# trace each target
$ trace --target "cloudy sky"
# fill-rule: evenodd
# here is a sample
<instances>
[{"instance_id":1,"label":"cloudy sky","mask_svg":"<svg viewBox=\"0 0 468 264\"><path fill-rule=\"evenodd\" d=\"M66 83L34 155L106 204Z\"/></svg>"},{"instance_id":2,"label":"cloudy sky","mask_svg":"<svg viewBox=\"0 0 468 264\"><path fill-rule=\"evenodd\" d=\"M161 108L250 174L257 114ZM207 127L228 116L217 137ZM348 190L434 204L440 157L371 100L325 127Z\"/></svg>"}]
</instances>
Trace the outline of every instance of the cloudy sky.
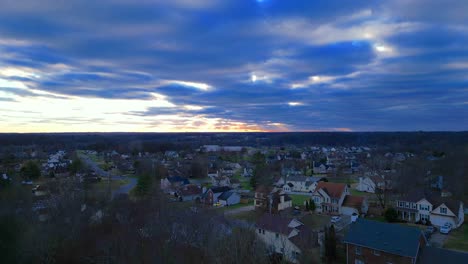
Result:
<instances>
[{"instance_id":1,"label":"cloudy sky","mask_svg":"<svg viewBox=\"0 0 468 264\"><path fill-rule=\"evenodd\" d=\"M267 0L23 0L0 0L0 132L6 132L179 131L371 131L468 130L468 1L456 0L357 0L351 1Z\"/></svg>"}]
</instances>

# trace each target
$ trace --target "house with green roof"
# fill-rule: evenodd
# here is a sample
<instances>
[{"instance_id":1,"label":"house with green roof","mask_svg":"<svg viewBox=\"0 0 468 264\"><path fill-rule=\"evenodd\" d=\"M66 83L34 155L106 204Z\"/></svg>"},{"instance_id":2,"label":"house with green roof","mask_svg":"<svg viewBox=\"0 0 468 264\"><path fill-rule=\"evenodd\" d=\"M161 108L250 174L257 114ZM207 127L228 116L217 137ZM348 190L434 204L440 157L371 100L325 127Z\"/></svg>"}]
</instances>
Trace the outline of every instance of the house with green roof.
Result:
<instances>
[{"instance_id":1,"label":"house with green roof","mask_svg":"<svg viewBox=\"0 0 468 264\"><path fill-rule=\"evenodd\" d=\"M368 220L360 218L355 223L351 224L349 231L345 236L344 242L346 246L346 251L347 263L360 264L368 263L377 264L393 264L402 263L413 264L417 261L422 249L426 246L427 242L421 230L417 228L403 225L386 223Z\"/></svg>"}]
</instances>

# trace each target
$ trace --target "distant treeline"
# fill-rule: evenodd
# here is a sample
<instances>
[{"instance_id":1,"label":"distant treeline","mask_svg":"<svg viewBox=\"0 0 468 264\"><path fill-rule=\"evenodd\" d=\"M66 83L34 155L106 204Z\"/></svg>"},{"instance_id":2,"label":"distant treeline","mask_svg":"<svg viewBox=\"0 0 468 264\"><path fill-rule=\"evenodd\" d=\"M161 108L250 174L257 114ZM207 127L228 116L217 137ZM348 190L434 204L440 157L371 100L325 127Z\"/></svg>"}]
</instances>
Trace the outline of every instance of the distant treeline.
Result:
<instances>
[{"instance_id":1,"label":"distant treeline","mask_svg":"<svg viewBox=\"0 0 468 264\"><path fill-rule=\"evenodd\" d=\"M100 150L114 149L119 148L123 151L135 150L153 152L194 148L207 144L253 146L253 147L268 146L284 146L288 145L303 146L371 146L387 147L393 151L400 150L411 151L411 148L429 147L434 148L468 144L468 132L335 132L289 132L287 133L58 133L48 134L44 133L30 134L0 134L0 146L25 146L32 145L68 149L78 149L82 148Z\"/></svg>"}]
</instances>

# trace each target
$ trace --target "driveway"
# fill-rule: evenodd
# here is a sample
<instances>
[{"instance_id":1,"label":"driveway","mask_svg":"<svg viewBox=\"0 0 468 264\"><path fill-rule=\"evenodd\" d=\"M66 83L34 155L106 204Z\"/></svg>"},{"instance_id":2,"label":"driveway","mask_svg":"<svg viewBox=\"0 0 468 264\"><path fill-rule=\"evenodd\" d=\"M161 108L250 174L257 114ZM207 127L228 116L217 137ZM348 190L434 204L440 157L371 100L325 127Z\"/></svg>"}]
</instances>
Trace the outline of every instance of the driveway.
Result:
<instances>
[{"instance_id":1,"label":"driveway","mask_svg":"<svg viewBox=\"0 0 468 264\"><path fill-rule=\"evenodd\" d=\"M431 245L431 246L436 247L442 247L445 242L447 239L449 235L445 234L442 234L438 232L435 232L431 237L429 241Z\"/></svg>"},{"instance_id":2,"label":"driveway","mask_svg":"<svg viewBox=\"0 0 468 264\"><path fill-rule=\"evenodd\" d=\"M335 228L336 231L338 232L342 230L350 224L351 224L351 216L345 215L341 215L341 220L338 222L334 224Z\"/></svg>"}]
</instances>

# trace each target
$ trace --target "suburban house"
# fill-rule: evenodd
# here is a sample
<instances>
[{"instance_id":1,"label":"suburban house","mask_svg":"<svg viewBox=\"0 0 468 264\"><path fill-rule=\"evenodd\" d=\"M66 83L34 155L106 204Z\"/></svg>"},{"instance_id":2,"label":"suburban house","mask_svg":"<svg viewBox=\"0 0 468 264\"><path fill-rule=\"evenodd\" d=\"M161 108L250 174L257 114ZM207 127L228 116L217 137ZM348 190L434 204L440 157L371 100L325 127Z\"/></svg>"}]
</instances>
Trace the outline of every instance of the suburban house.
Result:
<instances>
[{"instance_id":1,"label":"suburban house","mask_svg":"<svg viewBox=\"0 0 468 264\"><path fill-rule=\"evenodd\" d=\"M273 213L279 213L279 212L292 207L292 199L280 189L269 187L261 186L256 189L255 193L254 202L254 206L256 210L267 211Z\"/></svg>"},{"instance_id":2,"label":"suburban house","mask_svg":"<svg viewBox=\"0 0 468 264\"><path fill-rule=\"evenodd\" d=\"M356 188L356 190L363 192L374 193L379 190L383 190L387 187L388 187L384 178L380 176L368 176L366 177L359 177L359 182Z\"/></svg>"},{"instance_id":3,"label":"suburban house","mask_svg":"<svg viewBox=\"0 0 468 264\"><path fill-rule=\"evenodd\" d=\"M283 190L289 192L307 192L312 193L315 189L319 181L323 179L324 178L318 177L296 176L288 176L284 181Z\"/></svg>"},{"instance_id":4,"label":"suburban house","mask_svg":"<svg viewBox=\"0 0 468 264\"><path fill-rule=\"evenodd\" d=\"M400 219L411 222L428 221L435 226L442 226L448 223L452 224L452 228L457 228L464 223L464 213L463 202L455 200L449 197L442 197L440 193L435 192L429 193L420 192L412 192L400 198L396 202L396 209L400 218Z\"/></svg>"},{"instance_id":5,"label":"suburban house","mask_svg":"<svg viewBox=\"0 0 468 264\"><path fill-rule=\"evenodd\" d=\"M327 172L328 166L322 163L319 163L313 162L313 173L316 174L326 174Z\"/></svg>"},{"instance_id":6,"label":"suburban house","mask_svg":"<svg viewBox=\"0 0 468 264\"><path fill-rule=\"evenodd\" d=\"M186 185L179 187L175 193L175 196L179 198L180 201L191 201L195 200L200 199L200 198L202 194L202 190L199 186L191 184L187 185Z\"/></svg>"},{"instance_id":7,"label":"suburban house","mask_svg":"<svg viewBox=\"0 0 468 264\"><path fill-rule=\"evenodd\" d=\"M212 180L212 185L215 186L229 186L231 185L231 181L229 177L223 176L219 176L211 178Z\"/></svg>"},{"instance_id":8,"label":"suburban house","mask_svg":"<svg viewBox=\"0 0 468 264\"><path fill-rule=\"evenodd\" d=\"M202 194L201 198L201 202L208 205L213 205L219 202L219 199L218 199L223 193L231 191L231 188L226 186L222 187L213 187L207 190Z\"/></svg>"},{"instance_id":9,"label":"suburban house","mask_svg":"<svg viewBox=\"0 0 468 264\"><path fill-rule=\"evenodd\" d=\"M360 196L346 195L342 205L342 213L345 215L353 215L353 213L357 214L358 215L363 215L367 214L368 208L368 202L366 197Z\"/></svg>"},{"instance_id":10,"label":"suburban house","mask_svg":"<svg viewBox=\"0 0 468 264\"><path fill-rule=\"evenodd\" d=\"M349 195L349 190L347 184L337 183L323 182L319 182L315 190L312 195L312 198L315 203L317 213L334 214L338 215L343 213L342 208L343 202L346 196Z\"/></svg>"},{"instance_id":11,"label":"suburban house","mask_svg":"<svg viewBox=\"0 0 468 264\"><path fill-rule=\"evenodd\" d=\"M239 194L233 191L228 191L223 193L218 197L218 199L219 203L224 206L239 204L241 198Z\"/></svg>"},{"instance_id":12,"label":"suburban house","mask_svg":"<svg viewBox=\"0 0 468 264\"><path fill-rule=\"evenodd\" d=\"M289 219L276 215L266 213L256 222L256 234L267 246L271 254L279 254L286 260L293 263L297 263L300 262L301 254L317 244L317 236L299 220L295 219Z\"/></svg>"},{"instance_id":13,"label":"suburban house","mask_svg":"<svg viewBox=\"0 0 468 264\"><path fill-rule=\"evenodd\" d=\"M210 169L209 171L208 169L207 176L210 178L218 177L219 175L219 174L218 170L213 169Z\"/></svg>"},{"instance_id":14,"label":"suburban house","mask_svg":"<svg viewBox=\"0 0 468 264\"><path fill-rule=\"evenodd\" d=\"M160 188L166 193L175 193L176 190L181 186L186 185L190 183L188 179L178 176L171 176L161 180Z\"/></svg>"},{"instance_id":15,"label":"suburban house","mask_svg":"<svg viewBox=\"0 0 468 264\"><path fill-rule=\"evenodd\" d=\"M366 263L379 264L386 264L390 263L394 264L403 263L412 264L416 263L420 254L422 248L426 246L427 242L421 230L417 228L396 224L392 224L368 220L360 218L355 222L351 224L348 233L345 235L344 242L346 246L346 258L348 264L362 264Z\"/></svg>"}]
</instances>

